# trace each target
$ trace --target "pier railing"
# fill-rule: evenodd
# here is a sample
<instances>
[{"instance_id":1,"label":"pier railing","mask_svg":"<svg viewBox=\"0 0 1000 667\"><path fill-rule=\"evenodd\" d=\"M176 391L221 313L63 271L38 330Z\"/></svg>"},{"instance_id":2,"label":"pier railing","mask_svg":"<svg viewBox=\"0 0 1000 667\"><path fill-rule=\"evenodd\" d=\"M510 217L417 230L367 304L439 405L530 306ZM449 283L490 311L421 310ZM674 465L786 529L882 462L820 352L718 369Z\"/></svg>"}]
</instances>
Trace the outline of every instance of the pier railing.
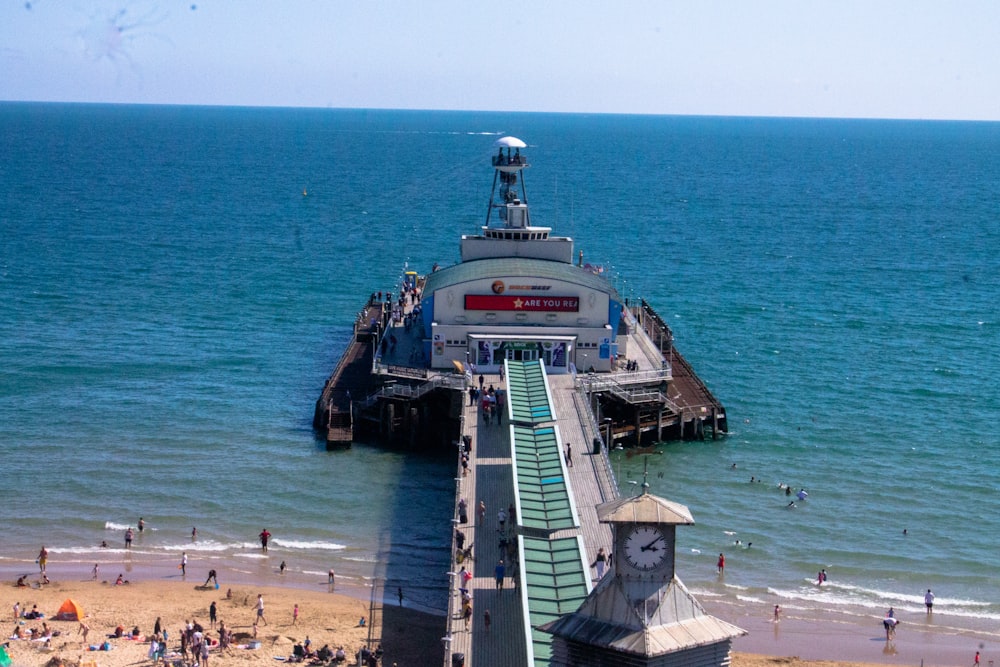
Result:
<instances>
[{"instance_id":1,"label":"pier railing","mask_svg":"<svg viewBox=\"0 0 1000 667\"><path fill-rule=\"evenodd\" d=\"M611 443L607 435L602 432L587 395L581 387L577 386L576 391L573 392L573 400L581 428L587 441L593 443L597 441L601 442L601 458L594 462L602 503L617 498L620 494L617 480L614 475L610 460L610 454Z\"/></svg>"},{"instance_id":2,"label":"pier railing","mask_svg":"<svg viewBox=\"0 0 1000 667\"><path fill-rule=\"evenodd\" d=\"M386 384L376 392L368 396L363 400L359 402L362 409L370 407L381 398L391 398L416 399L434 390L441 388L453 389L465 391L466 385L466 376L448 374L450 375L437 375L418 385Z\"/></svg>"},{"instance_id":3,"label":"pier railing","mask_svg":"<svg viewBox=\"0 0 1000 667\"><path fill-rule=\"evenodd\" d=\"M658 403L665 406L673 412L680 414L681 408L668 398L666 394L657 388L649 386L631 387L627 385L640 384L649 385L663 383L669 383L672 378L671 370L668 368L659 370L618 373L607 375L586 375L577 377L578 384L586 393L607 392L631 404L644 403Z\"/></svg>"}]
</instances>

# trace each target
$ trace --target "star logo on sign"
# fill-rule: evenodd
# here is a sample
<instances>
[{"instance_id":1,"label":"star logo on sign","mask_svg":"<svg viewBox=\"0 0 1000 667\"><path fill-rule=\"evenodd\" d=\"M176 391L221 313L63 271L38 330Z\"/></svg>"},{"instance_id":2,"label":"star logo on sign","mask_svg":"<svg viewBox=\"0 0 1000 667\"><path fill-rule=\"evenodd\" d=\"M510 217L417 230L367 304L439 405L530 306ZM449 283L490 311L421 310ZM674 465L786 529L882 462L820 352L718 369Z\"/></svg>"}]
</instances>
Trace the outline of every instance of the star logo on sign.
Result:
<instances>
[{"instance_id":1,"label":"star logo on sign","mask_svg":"<svg viewBox=\"0 0 1000 667\"><path fill-rule=\"evenodd\" d=\"M524 301L519 298L518 298L513 301L513 304L515 308L516 309L520 309L523 307Z\"/></svg>"}]
</instances>

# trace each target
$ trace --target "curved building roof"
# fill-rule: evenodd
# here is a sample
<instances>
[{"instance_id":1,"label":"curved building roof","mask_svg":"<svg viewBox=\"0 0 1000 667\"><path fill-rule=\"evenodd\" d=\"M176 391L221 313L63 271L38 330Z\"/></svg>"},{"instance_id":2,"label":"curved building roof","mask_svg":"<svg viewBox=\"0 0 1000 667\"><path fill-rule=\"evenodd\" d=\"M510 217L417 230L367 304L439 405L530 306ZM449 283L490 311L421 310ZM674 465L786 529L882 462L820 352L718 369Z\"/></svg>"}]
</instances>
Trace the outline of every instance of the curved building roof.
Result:
<instances>
[{"instance_id":1,"label":"curved building roof","mask_svg":"<svg viewBox=\"0 0 1000 667\"><path fill-rule=\"evenodd\" d=\"M612 284L602 277L572 264L548 260L518 257L507 257L503 258L491 258L467 261L430 273L427 277L424 290L425 294L433 294L436 290L483 278L516 276L565 281L608 294L617 299L618 295Z\"/></svg>"}]
</instances>

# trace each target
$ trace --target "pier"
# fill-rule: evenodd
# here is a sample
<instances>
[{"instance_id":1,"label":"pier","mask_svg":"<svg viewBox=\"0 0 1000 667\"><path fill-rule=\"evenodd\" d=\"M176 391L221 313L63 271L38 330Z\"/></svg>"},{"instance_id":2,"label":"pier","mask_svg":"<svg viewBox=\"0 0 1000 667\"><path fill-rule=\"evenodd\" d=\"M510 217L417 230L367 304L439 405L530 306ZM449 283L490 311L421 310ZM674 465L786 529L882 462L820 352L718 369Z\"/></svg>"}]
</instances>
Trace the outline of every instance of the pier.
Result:
<instances>
[{"instance_id":1,"label":"pier","mask_svg":"<svg viewBox=\"0 0 1000 667\"><path fill-rule=\"evenodd\" d=\"M479 405L464 405L463 414L464 431L471 441L468 474L462 475L462 464L457 465L455 526L464 536L465 547L472 545L472 560L452 565L444 665L450 667L458 654L465 656L465 667L480 665L545 665L550 636L532 628L576 609L593 586L597 570L590 568L599 547L610 553L611 530L598 522L595 507L619 496L612 469L583 385L573 375L547 376L549 405L537 393L519 386L513 376L503 385L498 374L485 377L485 386L505 387L513 413L520 406L522 413L512 428L506 413L501 424L483 422ZM473 613L467 630L462 612L462 596L459 589L465 586L470 591ZM497 591L495 569L500 558L504 560L506 573L503 589ZM515 514L500 531L498 512L515 506ZM468 506L468 522L461 522L457 503L464 498ZM464 564L474 577L464 586L458 572ZM571 444L571 466L565 459L565 444ZM485 626L484 613L488 608L492 620L489 629ZM480 502L486 503L485 516L481 518L477 510ZM568 503L559 497L563 488L568 494ZM539 414L550 408L551 414Z\"/></svg>"},{"instance_id":2,"label":"pier","mask_svg":"<svg viewBox=\"0 0 1000 667\"><path fill-rule=\"evenodd\" d=\"M461 374L432 371L426 367L420 354L425 336L423 326L417 321L409 329L390 320L388 304L373 295L356 318L351 338L338 365L325 384L315 409L314 428L332 450L363 438L412 446L427 445L447 447L460 436L460 401L465 401L466 378ZM604 439L618 444L638 446L666 440L716 438L727 433L726 409L695 373L674 344L672 330L645 300L625 310L619 335L624 353L615 372L578 375ZM398 342L393 352L379 350L384 340L391 335ZM412 310L412 302L406 301L404 314ZM635 370L625 370L629 361Z\"/></svg>"}]
</instances>

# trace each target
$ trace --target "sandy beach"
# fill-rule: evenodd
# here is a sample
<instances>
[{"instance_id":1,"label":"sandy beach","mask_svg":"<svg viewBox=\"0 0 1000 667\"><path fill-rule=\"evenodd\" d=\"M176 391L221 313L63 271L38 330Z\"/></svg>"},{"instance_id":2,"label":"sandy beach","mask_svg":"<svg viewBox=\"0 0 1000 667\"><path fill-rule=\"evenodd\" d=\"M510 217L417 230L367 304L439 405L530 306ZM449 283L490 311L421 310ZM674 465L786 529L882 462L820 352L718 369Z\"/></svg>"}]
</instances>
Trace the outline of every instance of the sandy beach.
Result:
<instances>
[{"instance_id":1,"label":"sandy beach","mask_svg":"<svg viewBox=\"0 0 1000 667\"><path fill-rule=\"evenodd\" d=\"M68 664L93 660L101 667L122 667L147 662L148 641L110 638L111 651L89 651L88 646L101 644L119 624L129 631L138 626L142 638L151 633L157 617L169 633L168 654L178 648L180 631L188 619L202 624L212 638L218 637L209 626L209 605L215 600L219 620L235 631L235 642L244 646L253 639L257 594L264 595L266 624L260 624L256 632L260 648L234 648L226 655L219 654L217 647L211 653L210 664L272 663L274 659L290 656L294 645L310 638L314 651L325 645L344 648L350 657L369 641L384 646L384 664L413 665L438 664L441 660L440 638L443 634L444 618L400 607L386 607L375 617L382 622L361 627L359 618L369 619L369 603L343 594L276 587L236 585L215 590L214 586L202 587L200 582L137 581L118 587L111 582L77 581L55 581L41 589L4 586L2 595L4 614L4 638L10 637L14 631L13 603L30 610L35 604L45 617L39 620L21 620L21 628L42 628L43 622L59 634L50 640L51 651L43 650L41 641L11 640L8 651L16 665L41 665L58 656ZM60 605L68 598L75 600L87 613L84 622L90 629L85 642L81 632L81 622L53 620ZM295 604L299 610L297 621L292 618Z\"/></svg>"},{"instance_id":2,"label":"sandy beach","mask_svg":"<svg viewBox=\"0 0 1000 667\"><path fill-rule=\"evenodd\" d=\"M70 576L60 577L50 569L51 584L41 587L19 588L9 583L0 588L0 617L5 639L14 633L13 604L26 611L37 605L43 619L17 621L22 629L41 628L43 622L59 634L52 638L47 651L39 641L11 640L8 651L16 665L45 665L55 656L68 665L93 662L100 667L123 667L147 662L148 644L145 640L109 639L111 651L90 651L87 647L100 644L120 625L129 631L138 626L142 638L151 633L157 617L170 634L168 654L177 650L181 627L189 620L202 623L214 639L215 635L209 627L209 604L216 601L219 620L234 630L237 644L242 646L222 655L215 648L209 664L269 664L291 655L294 645L310 638L313 648L342 646L351 659L362 646L383 645L385 665L443 665L440 639L445 632L444 617L388 602L379 607L371 623L370 589L356 588L341 592L319 581L283 580L264 586L246 582L229 583L225 571L220 570L221 588L203 586L203 577L190 573L185 579L161 569L133 568L128 585L113 585L116 575L95 580L77 567ZM744 611L742 618L729 618L751 632L734 643L735 667L811 667L889 664L912 665L969 665L976 650L983 649L982 665L989 665L991 648L969 635L927 632L913 619L904 620L896 640L888 644L874 620L870 628L789 614L776 624L762 613ZM64 600L73 598L84 610L89 633L85 642L78 622L53 620ZM257 594L264 595L266 624L257 626L258 648L245 648L253 638ZM292 615L296 604L299 610L297 621ZM28 578L35 583L37 573Z\"/></svg>"}]
</instances>

